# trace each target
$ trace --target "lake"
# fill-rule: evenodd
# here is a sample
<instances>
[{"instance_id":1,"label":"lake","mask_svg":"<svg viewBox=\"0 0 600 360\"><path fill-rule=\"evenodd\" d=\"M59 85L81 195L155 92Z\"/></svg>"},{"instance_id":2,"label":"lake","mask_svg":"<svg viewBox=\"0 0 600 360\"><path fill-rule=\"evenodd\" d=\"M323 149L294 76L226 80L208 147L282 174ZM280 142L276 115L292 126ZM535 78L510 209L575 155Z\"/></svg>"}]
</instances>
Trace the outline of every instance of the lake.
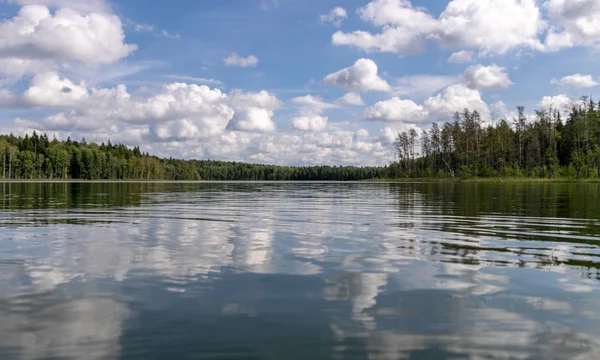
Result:
<instances>
[{"instance_id":1,"label":"lake","mask_svg":"<svg viewBox=\"0 0 600 360\"><path fill-rule=\"evenodd\" d=\"M492 359L600 359L600 184L493 183L0 183L0 359Z\"/></svg>"}]
</instances>

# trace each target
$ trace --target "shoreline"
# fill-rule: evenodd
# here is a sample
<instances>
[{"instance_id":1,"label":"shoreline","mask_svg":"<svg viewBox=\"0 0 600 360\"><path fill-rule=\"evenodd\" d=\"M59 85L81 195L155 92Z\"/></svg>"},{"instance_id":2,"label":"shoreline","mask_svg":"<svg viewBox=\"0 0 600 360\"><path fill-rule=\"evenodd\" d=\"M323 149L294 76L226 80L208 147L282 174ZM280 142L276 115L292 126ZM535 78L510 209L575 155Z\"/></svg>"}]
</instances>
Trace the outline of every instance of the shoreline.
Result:
<instances>
[{"instance_id":1,"label":"shoreline","mask_svg":"<svg viewBox=\"0 0 600 360\"><path fill-rule=\"evenodd\" d=\"M307 180L303 181L287 180L147 180L139 179L117 180L95 180L71 179L0 179L0 183L46 183L50 184L73 183L96 183L100 184L127 183L171 183L175 184L230 183L294 183L321 184L328 183L333 184L346 183L350 184L371 183L371 184L378 183L600 183L600 178L583 179L563 178L548 179L546 178L396 178L383 179L370 179L358 181L349 181Z\"/></svg>"},{"instance_id":2,"label":"shoreline","mask_svg":"<svg viewBox=\"0 0 600 360\"><path fill-rule=\"evenodd\" d=\"M416 183L414 182L423 183L600 183L600 178L588 178L584 179L566 178L537 178L517 177L511 178L495 177L493 178L410 178L388 179L377 179L365 180L365 182L370 182L375 183L379 182L386 183Z\"/></svg>"}]
</instances>

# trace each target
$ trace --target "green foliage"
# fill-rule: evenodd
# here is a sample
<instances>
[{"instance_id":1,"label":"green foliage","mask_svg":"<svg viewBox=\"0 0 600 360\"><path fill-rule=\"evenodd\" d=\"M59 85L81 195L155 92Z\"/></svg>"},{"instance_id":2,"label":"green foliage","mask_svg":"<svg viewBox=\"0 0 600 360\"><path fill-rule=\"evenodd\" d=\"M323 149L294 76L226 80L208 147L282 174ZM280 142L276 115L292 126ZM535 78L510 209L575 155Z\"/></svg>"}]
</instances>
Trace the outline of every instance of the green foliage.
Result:
<instances>
[{"instance_id":1,"label":"green foliage","mask_svg":"<svg viewBox=\"0 0 600 360\"><path fill-rule=\"evenodd\" d=\"M414 144L417 140L412 137L410 131L398 134L395 144L397 155L397 161L389 166L389 176L397 178L421 178L437 173L439 177L481 178L504 177L556 178L591 179L600 178L600 105L584 97L581 105L574 106L564 124L557 110L537 111L535 121L529 123L525 117L523 107L518 107L517 118L502 120L492 125L483 126L479 114L465 109L462 113L456 113L452 122L439 126L435 124L429 132L425 131L421 134L421 154L415 156Z\"/></svg>"},{"instance_id":2,"label":"green foliage","mask_svg":"<svg viewBox=\"0 0 600 360\"><path fill-rule=\"evenodd\" d=\"M0 167L0 178L11 179L74 179L97 180L245 180L332 181L354 181L386 177L389 170L385 167L347 167L325 166L299 167L263 165L232 162L168 159L163 159L142 153L138 147L131 149L123 145L87 143L84 139L78 143L69 139L62 142L55 140L50 142L45 134L40 136L34 132L32 136L18 137L11 135L0 136Z\"/></svg>"}]
</instances>

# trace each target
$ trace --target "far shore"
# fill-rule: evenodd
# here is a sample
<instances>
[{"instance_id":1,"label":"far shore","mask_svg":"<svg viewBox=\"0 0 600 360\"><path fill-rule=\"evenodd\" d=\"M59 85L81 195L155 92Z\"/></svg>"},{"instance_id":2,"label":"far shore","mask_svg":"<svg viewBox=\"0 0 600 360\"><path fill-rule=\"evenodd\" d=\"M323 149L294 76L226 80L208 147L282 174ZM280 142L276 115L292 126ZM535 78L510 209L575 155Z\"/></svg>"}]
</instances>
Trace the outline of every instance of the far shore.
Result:
<instances>
[{"instance_id":1,"label":"far shore","mask_svg":"<svg viewBox=\"0 0 600 360\"><path fill-rule=\"evenodd\" d=\"M600 183L600 178L584 178L580 179L572 178L539 178L517 177L502 177L480 178L474 177L476 178L407 178L385 179L377 179L365 180L365 182L400 183L412 183L416 182L439 183L491 183L495 182L500 183Z\"/></svg>"},{"instance_id":2,"label":"far shore","mask_svg":"<svg viewBox=\"0 0 600 360\"><path fill-rule=\"evenodd\" d=\"M101 183L179 183L183 184L204 183L312 183L316 184L321 183L423 183L600 183L600 178L581 179L569 178L537 178L515 177L495 177L491 178L401 178L379 179L371 179L359 181L328 181L324 180L304 181L280 180L154 180L138 179L116 180L96 180L74 179L0 179L0 183Z\"/></svg>"}]
</instances>

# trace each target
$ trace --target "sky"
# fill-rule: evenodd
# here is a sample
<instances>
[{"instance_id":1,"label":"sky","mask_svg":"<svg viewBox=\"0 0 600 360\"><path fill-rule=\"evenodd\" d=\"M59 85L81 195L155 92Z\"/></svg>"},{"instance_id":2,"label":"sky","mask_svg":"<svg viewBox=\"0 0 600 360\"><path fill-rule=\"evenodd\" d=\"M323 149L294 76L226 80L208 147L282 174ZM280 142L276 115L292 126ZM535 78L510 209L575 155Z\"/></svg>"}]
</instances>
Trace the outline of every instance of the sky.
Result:
<instances>
[{"instance_id":1,"label":"sky","mask_svg":"<svg viewBox=\"0 0 600 360\"><path fill-rule=\"evenodd\" d=\"M454 0L450 1L398 0L191 0L0 0L0 132L21 135L37 131L59 139L86 137L87 141L123 143L162 157L226 160L289 165L385 165L394 159L393 141L398 132L414 127L426 131L435 122L449 121L455 111L477 110L485 123L492 124L502 119L513 120L518 105L524 106L530 120L537 111L551 108L564 111L583 95L599 99L600 0Z\"/></svg>"}]
</instances>

